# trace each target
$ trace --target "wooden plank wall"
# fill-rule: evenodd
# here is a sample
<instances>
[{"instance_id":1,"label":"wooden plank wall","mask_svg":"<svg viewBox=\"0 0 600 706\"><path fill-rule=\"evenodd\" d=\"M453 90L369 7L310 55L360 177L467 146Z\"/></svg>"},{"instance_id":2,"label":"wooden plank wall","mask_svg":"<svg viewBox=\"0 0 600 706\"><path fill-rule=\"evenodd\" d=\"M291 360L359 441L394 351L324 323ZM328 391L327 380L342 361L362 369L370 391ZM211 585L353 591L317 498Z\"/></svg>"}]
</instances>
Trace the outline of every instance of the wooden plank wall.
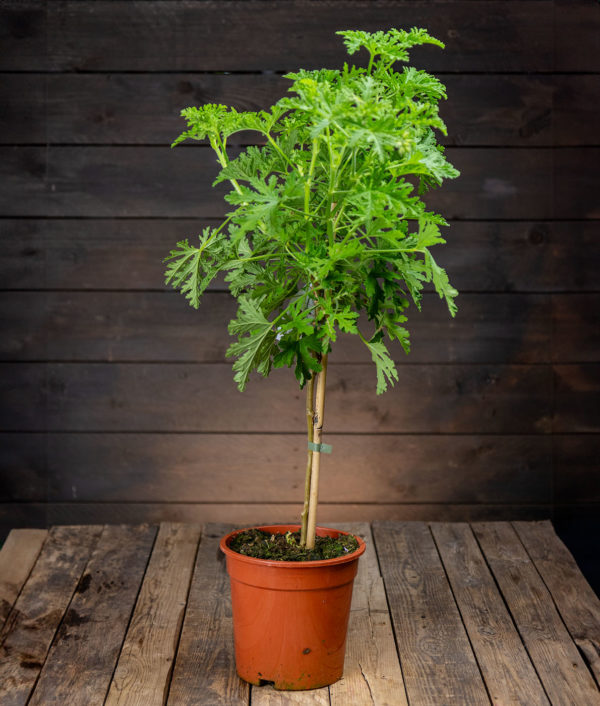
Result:
<instances>
[{"instance_id":1,"label":"wooden plank wall","mask_svg":"<svg viewBox=\"0 0 600 706\"><path fill-rule=\"evenodd\" d=\"M246 522L295 518L301 500L305 451L303 400L287 370L251 384L245 394L237 393L224 354L233 302L221 286L214 287L197 313L163 285L161 260L178 239L195 235L205 223L216 223L224 210L219 194L208 189L217 169L212 153L204 146L168 147L183 127L178 110L192 104L223 102L251 110L265 106L286 91L285 70L340 65L345 55L335 29L425 26L448 43L445 53L432 48L414 51L414 60L447 82L449 98L442 110L449 127L448 153L463 175L429 200L451 219L447 248L438 255L461 294L459 316L451 322L436 296L427 294L423 313L412 315L413 353L407 358L395 348L401 381L392 392L376 398L374 369L357 342L346 339L332 352L326 430L334 451L322 470L322 520L535 518L597 512L600 497L599 312L600 227L598 107L600 103L600 6L595 1L504 0L337 0L239 1L3 0L0 4L0 268L0 371L0 512L3 527L44 523L176 520Z\"/></svg>"}]
</instances>

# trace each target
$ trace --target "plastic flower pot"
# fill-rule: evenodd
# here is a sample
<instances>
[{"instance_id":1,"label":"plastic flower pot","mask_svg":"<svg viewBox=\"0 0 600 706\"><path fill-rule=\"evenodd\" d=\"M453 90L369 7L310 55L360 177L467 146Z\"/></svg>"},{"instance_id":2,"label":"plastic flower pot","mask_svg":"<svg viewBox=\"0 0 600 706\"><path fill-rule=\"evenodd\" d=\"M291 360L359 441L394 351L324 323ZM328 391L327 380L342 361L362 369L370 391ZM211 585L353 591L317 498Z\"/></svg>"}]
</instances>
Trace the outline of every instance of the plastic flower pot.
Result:
<instances>
[{"instance_id":1,"label":"plastic flower pot","mask_svg":"<svg viewBox=\"0 0 600 706\"><path fill-rule=\"evenodd\" d=\"M365 550L365 543L358 537L359 548L350 554L327 560L299 562L273 561L244 556L228 548L231 538L243 530L236 530L221 539L220 547L226 556L231 589L236 665L239 677L255 685L271 681L276 689L301 690L316 688L331 684L342 677L346 638L354 578L358 567L358 560ZM269 525L258 528L271 533L282 533L299 530L299 525ZM318 527L316 535L336 537L346 532Z\"/></svg>"}]
</instances>

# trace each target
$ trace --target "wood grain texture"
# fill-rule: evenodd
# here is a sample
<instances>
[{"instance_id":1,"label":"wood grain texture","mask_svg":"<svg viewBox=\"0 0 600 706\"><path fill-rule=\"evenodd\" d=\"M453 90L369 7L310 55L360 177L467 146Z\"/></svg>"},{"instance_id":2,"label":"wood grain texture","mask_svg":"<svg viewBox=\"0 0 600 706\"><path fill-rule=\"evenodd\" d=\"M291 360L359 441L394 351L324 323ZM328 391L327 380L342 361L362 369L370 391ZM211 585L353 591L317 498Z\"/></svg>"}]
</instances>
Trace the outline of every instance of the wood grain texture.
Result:
<instances>
[{"instance_id":1,"label":"wood grain texture","mask_svg":"<svg viewBox=\"0 0 600 706\"><path fill-rule=\"evenodd\" d=\"M430 526L457 604L493 704L508 704L549 705L548 700L529 657L468 524L464 523L435 523Z\"/></svg>"},{"instance_id":2,"label":"wood grain texture","mask_svg":"<svg viewBox=\"0 0 600 706\"><path fill-rule=\"evenodd\" d=\"M218 172L216 159L211 149L199 146L172 150L168 147L102 146L13 147L0 147L0 174L5 184L0 197L0 209L6 216L151 217L219 217L227 211L223 196L228 190L223 184L213 189L211 185ZM458 219L599 219L600 211L595 198L600 182L595 166L600 158L600 148L565 148L554 151L541 148L452 148L447 149L447 157L461 172L461 178L444 184L444 188L427 194L427 206L443 213L446 218Z\"/></svg>"},{"instance_id":3,"label":"wood grain texture","mask_svg":"<svg viewBox=\"0 0 600 706\"><path fill-rule=\"evenodd\" d=\"M209 74L171 73L41 74L6 74L0 86L0 103L6 107L0 115L0 144L170 144L186 125L179 114L183 107L208 103L222 103L243 111L265 109L286 94L291 82L277 74ZM561 75L475 74L440 76L447 88L448 99L441 104L441 114L448 127L448 137L440 136L442 142L449 145L508 146L598 145L598 134L593 125L600 95L600 77L596 75ZM244 132L230 137L231 144L261 141L257 133Z\"/></svg>"},{"instance_id":4,"label":"wood grain texture","mask_svg":"<svg viewBox=\"0 0 600 706\"><path fill-rule=\"evenodd\" d=\"M269 522L289 523L298 521L302 507L301 503L136 503L92 503L73 502L69 503L0 503L0 527L9 528L21 523L29 525L64 524L79 522L137 523L184 522L191 523L214 522L226 522L234 516L239 523L247 525ZM445 502L437 503L321 503L319 510L319 523L382 520L455 521L542 520L553 516L552 504L500 504L492 503L470 504L453 504Z\"/></svg>"},{"instance_id":5,"label":"wood grain texture","mask_svg":"<svg viewBox=\"0 0 600 706\"><path fill-rule=\"evenodd\" d=\"M188 706L211 705L235 706L249 703L249 685L238 677L235 671L230 593L224 555L219 550L219 539L232 529L232 525L209 525L204 528L199 546L172 679L167 704L174 706L181 704Z\"/></svg>"},{"instance_id":6,"label":"wood grain texture","mask_svg":"<svg viewBox=\"0 0 600 706\"><path fill-rule=\"evenodd\" d=\"M33 688L47 657L49 649L90 555L101 533L101 526L83 527L59 527L51 530L37 561L0 634L0 702L5 706L23 706L28 703Z\"/></svg>"},{"instance_id":7,"label":"wood grain texture","mask_svg":"<svg viewBox=\"0 0 600 706\"><path fill-rule=\"evenodd\" d=\"M408 704L383 583L369 523L355 523L343 524L343 529L361 537L368 547L359 562L358 572L354 582L352 605L349 621L344 674L341 680L329 687L332 706L345 706L349 704L376 704L382 706L404 706Z\"/></svg>"},{"instance_id":8,"label":"wood grain texture","mask_svg":"<svg viewBox=\"0 0 600 706\"><path fill-rule=\"evenodd\" d=\"M12 609L15 602L32 570L48 534L47 530L25 529L14 529L9 535L0 550L0 631Z\"/></svg>"},{"instance_id":9,"label":"wood grain texture","mask_svg":"<svg viewBox=\"0 0 600 706\"><path fill-rule=\"evenodd\" d=\"M555 468L555 492L561 503L600 503L600 475L598 471L598 458L600 458L600 438L596 435L585 434L562 437L556 435L553 439L553 453Z\"/></svg>"},{"instance_id":10,"label":"wood grain texture","mask_svg":"<svg viewBox=\"0 0 600 706\"><path fill-rule=\"evenodd\" d=\"M219 222L211 219L140 219L76 220L31 218L15 219L0 219L0 266L3 272L1 287L7 289L158 290L164 287L164 258L177 241L188 237L192 242L203 227ZM494 222L454 221L448 231L449 246L440 250L437 259L447 270L454 285L462 292L583 292L596 290L596 274L600 267L600 221L551 222L547 221ZM218 281L215 288L223 290L224 282ZM573 238L580 245L572 248Z\"/></svg>"},{"instance_id":11,"label":"wood grain texture","mask_svg":"<svg viewBox=\"0 0 600 706\"><path fill-rule=\"evenodd\" d=\"M253 706L330 706L330 701L329 688L325 687L317 689L312 689L308 691L277 691L271 685L267 684L259 687L255 686L251 686L251 702ZM357 706L361 703L357 702Z\"/></svg>"},{"instance_id":12,"label":"wood grain texture","mask_svg":"<svg viewBox=\"0 0 600 706\"><path fill-rule=\"evenodd\" d=\"M163 706L168 690L186 604L190 581L196 553L201 534L200 526L168 523L163 523L160 527L135 608L120 654L119 659L106 701L106 706Z\"/></svg>"},{"instance_id":13,"label":"wood grain texture","mask_svg":"<svg viewBox=\"0 0 600 706\"><path fill-rule=\"evenodd\" d=\"M548 589L569 632L599 683L600 683L600 600L583 576L571 554L555 533L549 520L537 523L514 522L513 526Z\"/></svg>"},{"instance_id":14,"label":"wood grain texture","mask_svg":"<svg viewBox=\"0 0 600 706\"><path fill-rule=\"evenodd\" d=\"M139 10L124 2L89 1L49 4L46 21L40 2L24 6L11 2L2 16L2 31L5 47L0 65L3 70L45 70L97 71L116 70L245 70L309 68L338 65L347 57L341 43L334 35L344 17L344 25L372 31L393 25L426 27L446 42L445 53L430 47L413 52L414 61L432 70L463 71L596 71L598 17L589 3L577 2L575 13L569 6L536 0L508 4L495 0L478 3L478 12L474 12L472 1L438 2L434 12L428 2L375 2L366 16L361 2L322 2L317 13L311 3L298 0L284 4L231 2L144 2ZM43 36L48 36L47 55L43 50ZM579 41L573 45L566 39L576 34ZM283 38L288 50L286 54L280 53ZM562 31L554 34L555 21Z\"/></svg>"},{"instance_id":15,"label":"wood grain texture","mask_svg":"<svg viewBox=\"0 0 600 706\"><path fill-rule=\"evenodd\" d=\"M501 591L518 630L549 698L552 704L571 706L574 702L588 705L600 704L600 694L594 681L557 611L549 592L512 527L506 523L473 523L473 530Z\"/></svg>"},{"instance_id":16,"label":"wood grain texture","mask_svg":"<svg viewBox=\"0 0 600 706\"><path fill-rule=\"evenodd\" d=\"M596 363L600 358L600 294L591 292L586 294L575 294L565 297L555 296L552 301L553 331L552 359L556 362L569 362Z\"/></svg>"},{"instance_id":17,"label":"wood grain texture","mask_svg":"<svg viewBox=\"0 0 600 706\"><path fill-rule=\"evenodd\" d=\"M40 468L46 463L49 485L39 500L47 499L53 502L298 502L302 496L306 439L300 434L280 434L266 437L257 434L195 434L54 434L45 442L45 435L29 434L0 435L1 464L6 450L17 459L28 448L38 448ZM355 502L358 497L364 503L414 503L421 502L478 503L503 503L552 502L552 440L546 435L493 436L451 435L372 435L328 434L334 453L324 460L319 499L327 503ZM8 489L7 500L34 500L27 486L22 488L16 480ZM366 467L370 482L363 482ZM276 487L272 487L273 477L279 478Z\"/></svg>"},{"instance_id":18,"label":"wood grain texture","mask_svg":"<svg viewBox=\"0 0 600 706\"><path fill-rule=\"evenodd\" d=\"M251 382L243 394L236 390L228 364L195 365L189 364L13 364L0 364L1 382L0 422L6 431L110 431L295 432L304 428L304 411L301 393L289 371L277 371L267 379ZM375 372L370 365L332 365L328 379L328 424L325 432L395 433L547 433L552 423L552 371L548 366L460 365L444 366L407 364L400 366L397 387L386 395L375 396ZM580 423L574 413L554 425L554 431L569 431Z\"/></svg>"},{"instance_id":19,"label":"wood grain texture","mask_svg":"<svg viewBox=\"0 0 600 706\"><path fill-rule=\"evenodd\" d=\"M0 317L4 334L0 342L0 360L47 360L225 362L227 349L234 339L228 334L227 323L236 316L237 302L227 293L205 293L200 310L195 310L176 292L127 293L71 292L0 292ZM396 363L540 363L555 360L568 363L582 357L581 347L590 359L600 354L600 336L597 344L580 345L588 329L594 331L592 321L578 335L553 347L553 314L560 311L560 322L556 322L556 339L563 342L570 329L577 327L600 297L559 295L465 294L460 297L458 317L451 319L445 304L436 293L424 294L421 313L414 307L408 312L412 351L408 357L399 345L390 344L389 349ZM369 351L356 335L340 334L333 348L336 361L347 363L371 363ZM370 330L365 316L361 330Z\"/></svg>"},{"instance_id":20,"label":"wood grain texture","mask_svg":"<svg viewBox=\"0 0 600 706\"><path fill-rule=\"evenodd\" d=\"M457 704L488 705L489 701L484 684L431 534L425 523L393 523L374 522L373 533L382 572L409 704Z\"/></svg>"},{"instance_id":21,"label":"wood grain texture","mask_svg":"<svg viewBox=\"0 0 600 706\"><path fill-rule=\"evenodd\" d=\"M600 390L600 366L597 362L592 364L582 365L554 365L555 385L555 413L553 423L553 430L569 428L571 432L588 433L597 432L600 428L600 407L598 403L598 394Z\"/></svg>"},{"instance_id":22,"label":"wood grain texture","mask_svg":"<svg viewBox=\"0 0 600 706\"><path fill-rule=\"evenodd\" d=\"M156 534L156 527L105 526L62 621L29 703L33 706L41 706L51 703L68 703L73 706L89 706L104 702Z\"/></svg>"}]
</instances>

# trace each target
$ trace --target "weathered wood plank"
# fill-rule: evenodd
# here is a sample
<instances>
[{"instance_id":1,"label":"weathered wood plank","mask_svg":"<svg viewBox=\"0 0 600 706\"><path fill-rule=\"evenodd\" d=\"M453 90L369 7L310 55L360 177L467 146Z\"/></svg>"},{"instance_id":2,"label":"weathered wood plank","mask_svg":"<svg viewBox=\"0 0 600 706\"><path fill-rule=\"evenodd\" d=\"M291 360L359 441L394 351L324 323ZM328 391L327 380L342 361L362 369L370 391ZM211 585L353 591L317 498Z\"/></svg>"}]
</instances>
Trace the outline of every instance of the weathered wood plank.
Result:
<instances>
[{"instance_id":1,"label":"weathered wood plank","mask_svg":"<svg viewBox=\"0 0 600 706\"><path fill-rule=\"evenodd\" d=\"M32 501L43 502L47 500L47 472L46 459L47 455L44 440L44 434L36 434L24 436L18 435L4 435L0 434L0 502L25 502ZM40 518L38 522L21 523L8 527L9 531L17 527L46 527L45 518ZM0 541L3 536L0 532Z\"/></svg>"},{"instance_id":2,"label":"weathered wood plank","mask_svg":"<svg viewBox=\"0 0 600 706\"><path fill-rule=\"evenodd\" d=\"M222 197L228 189L223 185L213 189L211 185L218 171L216 159L211 149L202 146L172 150L168 147L106 146L59 146L55 147L0 147L0 173L5 185L0 195L0 208L6 216L98 217L137 216L215 217L224 215L227 207ZM569 147L554 151L542 148L451 148L447 150L448 159L461 171L461 178L444 184L444 188L427 195L427 205L451 219L598 219L600 212L595 196L600 186L596 165L600 157L600 148ZM555 193L561 193L561 199L554 199Z\"/></svg>"},{"instance_id":3,"label":"weathered wood plank","mask_svg":"<svg viewBox=\"0 0 600 706\"><path fill-rule=\"evenodd\" d=\"M229 364L68 364L2 363L0 367L0 422L6 431L109 431L296 432L304 427L303 396L289 371L279 371L267 379L253 380L243 394L236 390ZM546 433L552 422L552 371L548 366L458 365L403 365L399 367L399 381L394 391L386 395L375 396L375 372L370 365L331 365L328 383L328 432L391 433ZM561 423L555 423L553 431L569 431L578 423L577 418L567 418ZM201 404L201 400L212 400L210 405Z\"/></svg>"},{"instance_id":4,"label":"weathered wood plank","mask_svg":"<svg viewBox=\"0 0 600 706\"><path fill-rule=\"evenodd\" d=\"M4 0L0 9L0 38L3 50L0 54L0 70L14 70L21 71L26 66L38 66L45 69L45 60L44 37L47 26L46 5L39 0Z\"/></svg>"},{"instance_id":5,"label":"weathered wood plank","mask_svg":"<svg viewBox=\"0 0 600 706\"><path fill-rule=\"evenodd\" d=\"M200 526L167 523L163 523L160 528L131 621L124 642L108 696L105 702L106 706L163 706L168 689L184 613L193 566L201 533Z\"/></svg>"},{"instance_id":6,"label":"weathered wood plank","mask_svg":"<svg viewBox=\"0 0 600 706\"><path fill-rule=\"evenodd\" d=\"M25 529L13 529L0 549L0 631L8 617L22 588L30 574L48 534L47 530Z\"/></svg>"},{"instance_id":7,"label":"weathered wood plank","mask_svg":"<svg viewBox=\"0 0 600 706\"><path fill-rule=\"evenodd\" d=\"M588 293L565 296L553 295L552 300L552 311L554 331L552 349L552 361L559 363L569 362L596 363L600 358L600 293Z\"/></svg>"},{"instance_id":8,"label":"weathered wood plank","mask_svg":"<svg viewBox=\"0 0 600 706\"><path fill-rule=\"evenodd\" d=\"M227 292L206 292L200 311L193 310L176 292L113 293L105 292L0 292L0 319L5 333L0 344L0 360L50 360L223 362L231 340L225 323L235 316L237 305ZM594 363L600 354L600 295L595 293L542 295L534 294L462 294L459 301L459 317L451 319L443 302L433 293L425 293L422 313L414 310L409 314L412 348L409 359L398 345L390 344L390 350L397 363L441 362ZM335 349L339 362L365 363L370 361L367 349L355 336L341 334Z\"/></svg>"},{"instance_id":9,"label":"weathered wood plank","mask_svg":"<svg viewBox=\"0 0 600 706\"><path fill-rule=\"evenodd\" d=\"M164 258L177 241L188 237L192 242L205 225L216 224L215 220L176 219L75 220L26 218L16 219L0 219L0 266L3 272L1 287L8 289L117 289L121 290L162 289L164 281ZM576 222L497 222L453 222L447 236L452 246L440 249L437 259L448 271L455 286L461 291L484 291L551 292L596 290L597 273L600 268L600 221ZM579 247L573 248L572 239L577 238ZM216 286L223 290L224 283L220 280Z\"/></svg>"},{"instance_id":10,"label":"weathered wood plank","mask_svg":"<svg viewBox=\"0 0 600 706\"><path fill-rule=\"evenodd\" d=\"M273 434L266 443L260 435L230 433L226 445L221 434L121 433L0 434L0 467L6 479L1 484L0 502L78 502L175 502L179 501L218 502L240 500L251 502L296 501L301 483L304 452L301 434ZM594 460L584 455L599 444L600 438L538 435L364 435L329 434L335 452L321 482L321 501L404 502L497 503L552 502L552 452L564 454L554 468L564 488L569 488L570 500L596 499L598 492ZM364 467L369 467L370 484L364 485ZM273 473L281 480L271 494ZM252 465L252 473L241 472L247 462ZM575 477L569 480L572 462ZM232 489L230 479L236 479Z\"/></svg>"},{"instance_id":11,"label":"weathered wood plank","mask_svg":"<svg viewBox=\"0 0 600 706\"><path fill-rule=\"evenodd\" d=\"M489 570L468 524L464 523L436 523L431 525L432 532L480 669L493 704L549 704L547 697Z\"/></svg>"},{"instance_id":12,"label":"weathered wood plank","mask_svg":"<svg viewBox=\"0 0 600 706\"><path fill-rule=\"evenodd\" d=\"M553 436L553 452L555 475L555 495L563 503L600 503L600 475L598 471L598 458L600 458L600 436L588 434L583 435Z\"/></svg>"},{"instance_id":13,"label":"weathered wood plank","mask_svg":"<svg viewBox=\"0 0 600 706\"><path fill-rule=\"evenodd\" d=\"M376 522L372 527L396 637L409 704L489 704L489 699L441 562L428 527L423 523L388 523Z\"/></svg>"},{"instance_id":14,"label":"weathered wood plank","mask_svg":"<svg viewBox=\"0 0 600 706\"><path fill-rule=\"evenodd\" d=\"M71 706L86 706L103 703L107 692L156 534L156 527L106 526L88 563L59 629L30 701L30 706L40 706L50 703L67 703Z\"/></svg>"},{"instance_id":15,"label":"weathered wood plank","mask_svg":"<svg viewBox=\"0 0 600 706\"><path fill-rule=\"evenodd\" d=\"M73 360L118 361L224 362L232 339L227 330L227 322L236 316L237 302L227 293L208 292L204 296L201 309L196 312L177 292L124 293L72 292L0 292L0 318L4 334L0 342L0 360ZM584 348L589 359L600 353L600 340L578 347L564 342L559 348L552 346L552 311L561 310L558 338L577 326L596 302L600 304L600 296L577 295L575 299L568 295L504 294L465 294L460 297L458 317L451 319L445 304L435 292L424 294L422 313L414 307L409 313L408 327L411 333L411 355L407 357L399 344L388 346L397 363L540 363L554 360L570 362L582 356L578 351ZM341 333L334 348L336 360L346 363L369 363L371 359L368 349L357 336ZM581 333L576 341L583 343Z\"/></svg>"},{"instance_id":16,"label":"weathered wood plank","mask_svg":"<svg viewBox=\"0 0 600 706\"><path fill-rule=\"evenodd\" d=\"M278 70L339 65L347 55L335 34L342 16L344 26L374 31L394 25L403 27L424 26L447 42L446 52L427 48L413 52L414 61L432 70L459 71L597 71L597 14L589 3L574 2L563 5L537 0L507 4L496 0L480 2L475 13L472 1L438 2L434 13L428 2L378 2L371 5L367 14L363 3L345 2L321 2L317 13L311 3L295 0L282 6L263 1L250 6L243 2L145 2L135 10L128 1L110 2L96 0L49 4L46 21L40 4L8 3L2 18L2 31L5 47L0 63L2 70L64 70L87 71L123 70L150 71L173 70ZM553 32L556 25L561 27L561 32ZM566 39L576 35L577 42Z\"/></svg>"},{"instance_id":17,"label":"weathered wood plank","mask_svg":"<svg viewBox=\"0 0 600 706\"><path fill-rule=\"evenodd\" d=\"M226 444L221 434L112 434L0 435L0 448L16 458L37 446L40 469L45 462L49 478L41 498L56 502L297 502L302 495L306 442L302 434L284 434L265 437L254 434L228 434ZM552 502L552 440L547 436L496 436L368 435L332 434L327 436L335 449L330 459L323 460L324 471L320 486L320 501L330 503L360 502L369 503L418 502L481 503ZM15 481L6 499L33 500ZM369 468L369 483L364 483L364 468ZM276 475L279 480L275 489L269 481Z\"/></svg>"},{"instance_id":18,"label":"weathered wood plank","mask_svg":"<svg viewBox=\"0 0 600 706\"><path fill-rule=\"evenodd\" d=\"M208 103L223 103L239 110L263 110L287 93L290 81L277 74L181 74L165 73L143 74L41 74L5 75L0 86L0 103L6 107L0 115L0 144L170 144L185 126L179 114L183 107ZM467 75L442 75L449 98L441 105L441 114L448 127L448 137L440 136L442 141L450 145L552 146L557 145L597 145L599 137L594 122L600 97L600 77L596 75ZM261 140L257 134L247 132L231 136L230 143Z\"/></svg>"},{"instance_id":19,"label":"weathered wood plank","mask_svg":"<svg viewBox=\"0 0 600 706\"><path fill-rule=\"evenodd\" d=\"M600 405L598 405L598 395L600 391L600 365L596 362L585 365L557 365L553 366L555 378L555 411L552 427L553 431L568 429L573 432L593 433L600 430Z\"/></svg>"},{"instance_id":20,"label":"weathered wood plank","mask_svg":"<svg viewBox=\"0 0 600 706\"><path fill-rule=\"evenodd\" d=\"M408 704L383 584L370 526L366 523L355 523L342 524L340 528L360 536L367 543L367 548L359 563L358 573L355 579L351 612L349 621L344 674L341 680L329 687L332 706L345 706L349 704L375 704L400 706Z\"/></svg>"},{"instance_id":21,"label":"weathered wood plank","mask_svg":"<svg viewBox=\"0 0 600 706\"><path fill-rule=\"evenodd\" d=\"M211 185L218 171L217 163L206 147L172 150L168 147L103 147L72 146L44 148L30 147L0 147L0 157L4 166L0 170L0 174L5 182L4 196L0 196L0 208L5 215L65 216L220 216L225 212L223 197L228 189L221 186L212 190Z\"/></svg>"},{"instance_id":22,"label":"weathered wood plank","mask_svg":"<svg viewBox=\"0 0 600 706\"><path fill-rule=\"evenodd\" d=\"M443 75L439 78L446 84L448 97L440 106L441 115L448 127L448 136L444 141L449 145L554 146L597 144L598 137L592 133L597 117L600 98L600 77L596 75L500 75Z\"/></svg>"},{"instance_id":23,"label":"weathered wood plank","mask_svg":"<svg viewBox=\"0 0 600 706\"><path fill-rule=\"evenodd\" d=\"M305 691L277 691L272 686L267 684L259 687L255 686L251 686L251 700L252 706L290 706L294 705L301 706L330 706L329 688L327 687ZM361 702L357 702L357 706L360 706Z\"/></svg>"},{"instance_id":24,"label":"weathered wood plank","mask_svg":"<svg viewBox=\"0 0 600 706\"><path fill-rule=\"evenodd\" d=\"M488 564L492 571L547 694L552 704L570 706L574 703L594 705L600 703L600 694L593 679L563 623L554 605L551 596L511 525L507 523L473 523L473 529Z\"/></svg>"},{"instance_id":25,"label":"weathered wood plank","mask_svg":"<svg viewBox=\"0 0 600 706\"><path fill-rule=\"evenodd\" d=\"M240 523L249 526L267 521L284 523L297 522L302 508L301 502L293 503L132 503L128 502L110 503L89 503L72 502L68 503L0 503L0 528L8 528L17 525L30 526L38 521L40 516L47 517L54 523L74 522L125 523L137 523L184 522L188 523L215 522L225 522L233 517ZM488 503L482 504L418 503L366 503L357 502L345 504L320 503L319 520L321 524L336 522L383 520L454 521L488 521L521 519L528 520L538 520L551 517L553 509L551 504L538 504L530 503L521 505Z\"/></svg>"},{"instance_id":26,"label":"weathered wood plank","mask_svg":"<svg viewBox=\"0 0 600 706\"><path fill-rule=\"evenodd\" d=\"M235 670L230 595L224 557L218 547L220 538L231 529L231 525L209 525L204 528L199 546L178 649L167 704L175 706L182 704L188 706L211 705L235 706L249 703L249 685L238 677Z\"/></svg>"},{"instance_id":27,"label":"weathered wood plank","mask_svg":"<svg viewBox=\"0 0 600 706\"><path fill-rule=\"evenodd\" d=\"M50 646L93 548L101 533L101 527L56 527L51 530L37 561L10 614L0 635L0 702L5 706L20 706L29 703L29 697L46 659Z\"/></svg>"},{"instance_id":28,"label":"weathered wood plank","mask_svg":"<svg viewBox=\"0 0 600 706\"><path fill-rule=\"evenodd\" d=\"M596 681L600 684L600 600L585 579L567 548L557 536L550 522L514 522L513 526L549 590L563 620L577 646L596 677Z\"/></svg>"}]
</instances>

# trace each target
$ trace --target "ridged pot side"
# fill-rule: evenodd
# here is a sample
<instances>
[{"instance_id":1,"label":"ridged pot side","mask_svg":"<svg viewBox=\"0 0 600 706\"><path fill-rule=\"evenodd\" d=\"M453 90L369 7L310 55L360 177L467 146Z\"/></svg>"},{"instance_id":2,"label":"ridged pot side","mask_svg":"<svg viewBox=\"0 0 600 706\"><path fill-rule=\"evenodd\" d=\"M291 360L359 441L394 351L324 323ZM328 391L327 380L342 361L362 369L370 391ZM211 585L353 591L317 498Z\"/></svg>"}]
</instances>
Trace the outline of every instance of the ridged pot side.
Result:
<instances>
[{"instance_id":1,"label":"ridged pot side","mask_svg":"<svg viewBox=\"0 0 600 706\"><path fill-rule=\"evenodd\" d=\"M365 551L365 543L358 536L359 548L351 554L337 558L311 562L289 562L258 559L236 553L227 546L232 538L242 530L236 530L221 540L220 547L226 556L231 588L235 648L237 672L242 679L256 685L266 681L273 682L276 689L297 690L316 688L333 683L342 677L346 638L354 578L357 571L359 558ZM257 528L270 533L298 532L299 525L270 525ZM336 537L348 533L337 530L318 527L316 535Z\"/></svg>"}]
</instances>

